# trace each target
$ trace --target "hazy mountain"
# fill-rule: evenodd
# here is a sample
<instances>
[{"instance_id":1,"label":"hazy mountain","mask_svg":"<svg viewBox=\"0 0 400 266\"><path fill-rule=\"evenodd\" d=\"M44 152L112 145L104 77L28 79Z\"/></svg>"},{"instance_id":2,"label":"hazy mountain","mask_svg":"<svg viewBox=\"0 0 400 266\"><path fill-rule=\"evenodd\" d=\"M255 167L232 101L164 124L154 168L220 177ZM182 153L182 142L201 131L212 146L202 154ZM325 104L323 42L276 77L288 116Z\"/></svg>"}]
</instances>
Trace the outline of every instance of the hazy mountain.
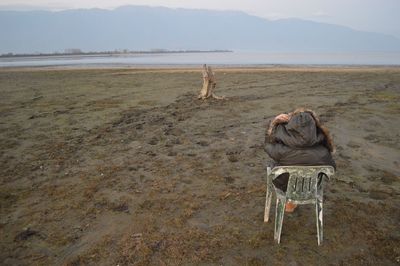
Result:
<instances>
[{"instance_id":1,"label":"hazy mountain","mask_svg":"<svg viewBox=\"0 0 400 266\"><path fill-rule=\"evenodd\" d=\"M68 48L78 48L84 51L101 51L118 49L143 50L158 48L175 50L180 49L220 49L287 52L393 51L400 51L400 40L388 35L357 31L346 27L295 19L289 19L273 21L249 15L242 12L181 9L157 8L138 6L125 6L113 10L87 9L69 10L56 12L46 11L0 11L0 53L14 52L19 53L63 51Z\"/></svg>"}]
</instances>

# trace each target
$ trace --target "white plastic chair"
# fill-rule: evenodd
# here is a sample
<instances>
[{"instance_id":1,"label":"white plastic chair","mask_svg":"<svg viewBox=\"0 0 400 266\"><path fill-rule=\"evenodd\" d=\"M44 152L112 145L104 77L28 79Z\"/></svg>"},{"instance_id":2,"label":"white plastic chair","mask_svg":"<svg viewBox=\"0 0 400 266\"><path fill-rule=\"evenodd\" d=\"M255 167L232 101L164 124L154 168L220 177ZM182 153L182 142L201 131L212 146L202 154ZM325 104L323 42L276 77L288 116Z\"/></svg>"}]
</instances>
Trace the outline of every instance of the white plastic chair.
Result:
<instances>
[{"instance_id":1,"label":"white plastic chair","mask_svg":"<svg viewBox=\"0 0 400 266\"><path fill-rule=\"evenodd\" d=\"M264 222L268 222L272 197L272 190L274 189L277 195L274 234L274 238L279 244L280 240L285 209L285 204L289 201L298 205L311 204L315 204L318 245L321 245L323 238L323 187L324 180L321 174L325 175L329 178L334 175L335 172L333 167L329 166L279 166L272 169L267 168L267 184L266 201L264 217ZM285 192L275 187L272 182L273 180L283 173L288 173L289 177L287 191Z\"/></svg>"}]
</instances>

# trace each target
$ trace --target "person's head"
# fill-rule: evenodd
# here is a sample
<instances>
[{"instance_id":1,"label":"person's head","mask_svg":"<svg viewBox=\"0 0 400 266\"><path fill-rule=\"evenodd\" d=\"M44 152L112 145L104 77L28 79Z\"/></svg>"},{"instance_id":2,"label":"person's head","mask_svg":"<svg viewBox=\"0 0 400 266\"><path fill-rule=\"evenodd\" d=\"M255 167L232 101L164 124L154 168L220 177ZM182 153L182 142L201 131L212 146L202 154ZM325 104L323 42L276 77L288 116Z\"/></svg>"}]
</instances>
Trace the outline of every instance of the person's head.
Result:
<instances>
[{"instance_id":1,"label":"person's head","mask_svg":"<svg viewBox=\"0 0 400 266\"><path fill-rule=\"evenodd\" d=\"M293 112L289 113L290 120L295 119L301 123L305 125L311 123L315 123L315 126L317 130L317 132L321 132L325 137L326 141L326 144L330 151L330 152L334 152L335 150L333 140L330 134L328 129L323 125L322 124L318 116L313 110L304 108L298 108L293 111Z\"/></svg>"},{"instance_id":2,"label":"person's head","mask_svg":"<svg viewBox=\"0 0 400 266\"><path fill-rule=\"evenodd\" d=\"M288 116L287 124L286 128L290 130L290 129L298 131L311 130L310 133L312 133L313 129L315 132L316 126L316 122L317 118L314 116L316 115L306 111L300 110L296 111L298 112L293 112L288 114L287 116Z\"/></svg>"}]
</instances>

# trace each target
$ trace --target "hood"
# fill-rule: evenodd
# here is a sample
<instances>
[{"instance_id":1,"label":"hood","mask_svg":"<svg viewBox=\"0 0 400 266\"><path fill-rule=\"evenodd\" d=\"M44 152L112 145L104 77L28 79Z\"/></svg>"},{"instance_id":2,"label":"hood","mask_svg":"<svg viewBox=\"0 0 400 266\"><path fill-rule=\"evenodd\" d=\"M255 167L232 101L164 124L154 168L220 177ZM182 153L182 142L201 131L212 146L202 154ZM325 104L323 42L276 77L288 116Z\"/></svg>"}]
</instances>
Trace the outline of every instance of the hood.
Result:
<instances>
[{"instance_id":1,"label":"hood","mask_svg":"<svg viewBox=\"0 0 400 266\"><path fill-rule=\"evenodd\" d=\"M334 152L334 144L327 128L322 125L321 124L316 114L312 110L300 108L289 114L290 118L287 123L279 123L277 124L271 123L267 136L270 141L279 140L284 144L291 147L309 147L318 144L322 144L328 148L332 152Z\"/></svg>"},{"instance_id":2,"label":"hood","mask_svg":"<svg viewBox=\"0 0 400 266\"><path fill-rule=\"evenodd\" d=\"M318 142L317 135L317 130L315 121L310 113L306 112L301 112L296 114L291 117L289 121L285 126L285 127L289 134L293 136L303 140L302 143L306 146L311 146Z\"/></svg>"},{"instance_id":3,"label":"hood","mask_svg":"<svg viewBox=\"0 0 400 266\"><path fill-rule=\"evenodd\" d=\"M291 115L290 119L287 123L278 125L275 132L277 138L281 140L285 145L292 147L309 147L321 142L323 140L323 136L318 136L317 132L316 123L313 117L310 113L306 112L300 112Z\"/></svg>"}]
</instances>

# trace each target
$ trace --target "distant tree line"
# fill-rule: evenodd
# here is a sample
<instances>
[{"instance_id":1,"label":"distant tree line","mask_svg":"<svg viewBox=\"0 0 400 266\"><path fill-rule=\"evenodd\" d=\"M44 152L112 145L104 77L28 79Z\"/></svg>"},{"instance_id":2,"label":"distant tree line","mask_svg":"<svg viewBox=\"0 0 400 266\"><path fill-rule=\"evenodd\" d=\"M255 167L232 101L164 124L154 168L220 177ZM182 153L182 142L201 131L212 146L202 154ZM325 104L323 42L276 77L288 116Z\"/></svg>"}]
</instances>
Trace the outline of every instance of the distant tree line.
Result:
<instances>
[{"instance_id":1,"label":"distant tree line","mask_svg":"<svg viewBox=\"0 0 400 266\"><path fill-rule=\"evenodd\" d=\"M17 54L11 53L0 54L0 58L19 57L46 56L57 56L80 55L118 55L125 54L123 55L130 54L147 54L168 53L217 53L234 52L231 50L175 50L159 49L155 49L139 51L134 51L126 49L117 50L111 51L100 51L96 52L92 51L88 52L85 52L80 49L76 48L71 48L63 50L65 52L41 53L25 53Z\"/></svg>"}]
</instances>

